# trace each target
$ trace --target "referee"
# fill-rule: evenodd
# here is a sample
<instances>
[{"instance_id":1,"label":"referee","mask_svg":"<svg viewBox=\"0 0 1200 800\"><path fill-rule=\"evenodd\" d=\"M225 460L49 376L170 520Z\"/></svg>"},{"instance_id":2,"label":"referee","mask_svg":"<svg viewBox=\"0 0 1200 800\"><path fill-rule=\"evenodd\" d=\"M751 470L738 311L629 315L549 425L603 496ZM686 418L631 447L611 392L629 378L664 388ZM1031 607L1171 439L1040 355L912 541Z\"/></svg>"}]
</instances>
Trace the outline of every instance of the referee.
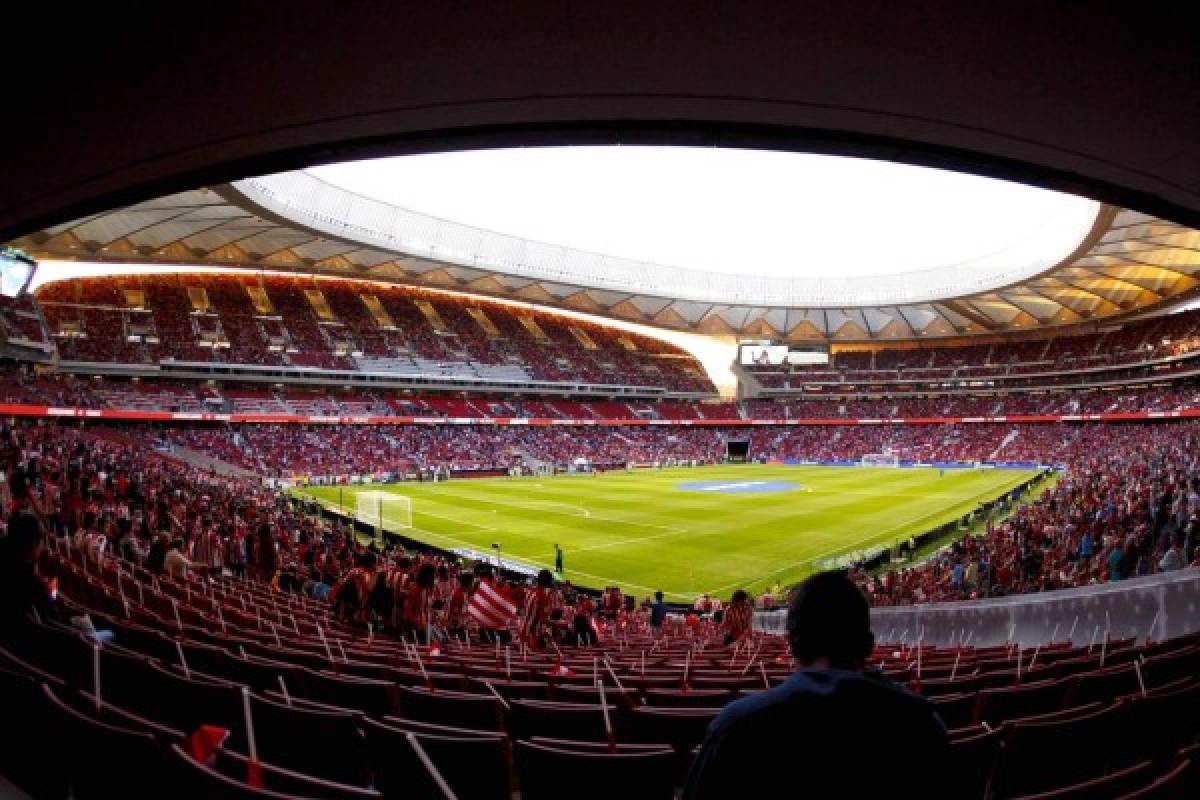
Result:
<instances>
[{"instance_id":1,"label":"referee","mask_svg":"<svg viewBox=\"0 0 1200 800\"><path fill-rule=\"evenodd\" d=\"M560 575L563 573L563 551L557 543L554 545L555 553L555 572Z\"/></svg>"}]
</instances>

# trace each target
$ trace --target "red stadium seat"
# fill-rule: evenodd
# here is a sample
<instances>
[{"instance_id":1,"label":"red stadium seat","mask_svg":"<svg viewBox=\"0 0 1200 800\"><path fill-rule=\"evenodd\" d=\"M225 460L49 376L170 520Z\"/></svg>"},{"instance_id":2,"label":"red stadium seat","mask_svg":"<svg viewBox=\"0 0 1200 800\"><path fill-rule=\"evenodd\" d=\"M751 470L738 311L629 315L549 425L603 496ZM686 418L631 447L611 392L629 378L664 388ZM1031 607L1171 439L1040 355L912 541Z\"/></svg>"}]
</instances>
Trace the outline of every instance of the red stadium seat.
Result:
<instances>
[{"instance_id":1,"label":"red stadium seat","mask_svg":"<svg viewBox=\"0 0 1200 800\"><path fill-rule=\"evenodd\" d=\"M1167 772L1145 787L1120 796L1117 800L1168 800L1173 798L1194 797L1197 789L1197 767L1190 759L1182 759Z\"/></svg>"},{"instance_id":2,"label":"red stadium seat","mask_svg":"<svg viewBox=\"0 0 1200 800\"><path fill-rule=\"evenodd\" d=\"M400 715L405 718L471 729L501 731L505 728L504 708L501 701L491 694L480 694L402 686L399 690L400 706Z\"/></svg>"},{"instance_id":3,"label":"red stadium seat","mask_svg":"<svg viewBox=\"0 0 1200 800\"><path fill-rule=\"evenodd\" d=\"M553 699L557 701L579 703L591 703L598 704L600 700L600 690L594 686L577 686L561 684L553 688ZM626 687L622 691L612 686L604 686L604 696L606 701L620 705L626 708L632 707L639 703L636 690Z\"/></svg>"},{"instance_id":4,"label":"red stadium seat","mask_svg":"<svg viewBox=\"0 0 1200 800\"><path fill-rule=\"evenodd\" d=\"M972 722L986 722L994 726L1008 719L1030 716L1055 710L1062 707L1067 685L1065 681L1057 680L1050 680L1010 687L982 689L978 693Z\"/></svg>"},{"instance_id":5,"label":"red stadium seat","mask_svg":"<svg viewBox=\"0 0 1200 800\"><path fill-rule=\"evenodd\" d=\"M1124 715L1122 708L1111 706L1087 715L1052 721L1024 721L1008 723L1004 726L1004 739L994 771L992 788L1000 796L1018 795L1047 790L1066 783L1083 781L1102 776L1107 768L1109 752Z\"/></svg>"},{"instance_id":6,"label":"red stadium seat","mask_svg":"<svg viewBox=\"0 0 1200 800\"><path fill-rule=\"evenodd\" d=\"M632 741L649 744L668 744L676 753L676 780L681 783L691 763L693 750L702 743L709 727L719 713L719 709L677 708L660 708L641 706L628 711L627 738Z\"/></svg>"},{"instance_id":7,"label":"red stadium seat","mask_svg":"<svg viewBox=\"0 0 1200 800\"><path fill-rule=\"evenodd\" d=\"M514 739L529 739L538 736L561 739L587 741L604 741L608 739L602 710L600 704L588 704L516 699L510 702L509 721L509 731ZM619 721L618 706L610 703L608 710L610 723L615 727Z\"/></svg>"},{"instance_id":8,"label":"red stadium seat","mask_svg":"<svg viewBox=\"0 0 1200 800\"><path fill-rule=\"evenodd\" d=\"M461 736L406 730L388 723L367 719L364 728L372 757L376 783L385 798L438 797L437 787L414 752L408 738L410 734L417 737L419 744L444 779L459 798L479 798L483 800L507 800L511 797L508 740L503 734L479 732L475 735Z\"/></svg>"},{"instance_id":9,"label":"red stadium seat","mask_svg":"<svg viewBox=\"0 0 1200 800\"><path fill-rule=\"evenodd\" d=\"M950 755L950 762L948 766L952 774L949 779L952 785L959 788L962 798L982 798L986 796L1004 735L1000 728L995 728L988 732L968 737L952 740L949 745Z\"/></svg>"},{"instance_id":10,"label":"red stadium seat","mask_svg":"<svg viewBox=\"0 0 1200 800\"><path fill-rule=\"evenodd\" d=\"M1111 701L1117 697L1138 690L1137 678L1133 666L1127 664L1111 668L1076 674L1069 678L1065 701L1066 706L1080 705L1093 701Z\"/></svg>"},{"instance_id":11,"label":"red stadium seat","mask_svg":"<svg viewBox=\"0 0 1200 800\"><path fill-rule=\"evenodd\" d=\"M5 747L0 748L0 772L21 791L35 797L65 797L68 789L68 775L56 765L55 754L45 746L51 734L60 735L49 726L43 688L45 684L32 674L12 667L17 666L7 663L0 670L0 701L9 720L21 720L22 734L11 736Z\"/></svg>"},{"instance_id":12,"label":"red stadium seat","mask_svg":"<svg viewBox=\"0 0 1200 800\"><path fill-rule=\"evenodd\" d=\"M1022 795L1013 800L1107 800L1143 788L1154 780L1153 764L1149 761L1144 761L1093 779L1074 783L1034 794Z\"/></svg>"},{"instance_id":13,"label":"red stadium seat","mask_svg":"<svg viewBox=\"0 0 1200 800\"><path fill-rule=\"evenodd\" d=\"M646 704L659 707L692 708L719 708L733 699L733 693L727 690L719 689L647 689L645 693Z\"/></svg>"},{"instance_id":14,"label":"red stadium seat","mask_svg":"<svg viewBox=\"0 0 1200 800\"><path fill-rule=\"evenodd\" d=\"M673 796L674 753L668 749L655 752L586 752L546 746L527 741L518 741L516 745L516 760L523 800L547 800L561 797L565 791L582 800L609 800L627 793L635 786L638 797L648 800L670 800Z\"/></svg>"},{"instance_id":15,"label":"red stadium seat","mask_svg":"<svg viewBox=\"0 0 1200 800\"><path fill-rule=\"evenodd\" d=\"M359 711L370 716L380 717L397 712L399 707L398 688L394 683L370 679L341 676L325 671L310 670L303 672L303 679L310 699L323 703Z\"/></svg>"},{"instance_id":16,"label":"red stadium seat","mask_svg":"<svg viewBox=\"0 0 1200 800\"><path fill-rule=\"evenodd\" d=\"M54 742L71 755L56 765L45 764L51 774L66 779L70 785L70 796L83 800L108 800L113 797L160 798L164 786L169 785L169 772L163 747L151 734L114 725L91 717L66 704L48 687L43 685L43 713L49 714L47 731L54 731Z\"/></svg>"},{"instance_id":17,"label":"red stadium seat","mask_svg":"<svg viewBox=\"0 0 1200 800\"><path fill-rule=\"evenodd\" d=\"M542 700L550 700L550 686L547 682L526 680L516 681L506 681L502 679L490 679L472 676L469 680L469 690L477 694L483 694L493 691L505 699L524 698Z\"/></svg>"},{"instance_id":18,"label":"red stadium seat","mask_svg":"<svg viewBox=\"0 0 1200 800\"><path fill-rule=\"evenodd\" d=\"M977 699L975 693L961 693L937 696L930 698L935 709L948 729L959 729L971 725L974 720L974 715Z\"/></svg>"},{"instance_id":19,"label":"red stadium seat","mask_svg":"<svg viewBox=\"0 0 1200 800\"><path fill-rule=\"evenodd\" d=\"M1137 695L1130 696L1122 701L1125 711L1122 729L1135 732L1114 756L1122 765L1150 757L1160 764L1172 757L1179 748L1193 742L1197 734L1196 720L1200 718L1200 683L1192 683L1173 690L1149 693L1144 697Z\"/></svg>"},{"instance_id":20,"label":"red stadium seat","mask_svg":"<svg viewBox=\"0 0 1200 800\"><path fill-rule=\"evenodd\" d=\"M259 764L264 786L260 788L249 784L244 777L236 777L197 761L177 744L172 744L167 752L172 772L171 785L174 796L187 800L295 800L299 798L348 798L361 798L367 800L380 797L379 793L371 790L332 784L266 764ZM227 752L216 756L220 765L229 771L247 775L249 771L246 762Z\"/></svg>"},{"instance_id":21,"label":"red stadium seat","mask_svg":"<svg viewBox=\"0 0 1200 800\"><path fill-rule=\"evenodd\" d=\"M332 782L360 786L369 786L369 771L367 766L364 740L360 731L361 716L350 713L333 713L295 707L254 695L251 706L258 753L261 759L277 766L312 775Z\"/></svg>"},{"instance_id":22,"label":"red stadium seat","mask_svg":"<svg viewBox=\"0 0 1200 800\"><path fill-rule=\"evenodd\" d=\"M263 788L278 793L322 800L378 800L380 793L371 788L331 781L308 773L286 768L264 759L256 768L261 775ZM220 747L214 754L211 765L214 770L235 781L246 780L252 769L250 759L245 755Z\"/></svg>"}]
</instances>

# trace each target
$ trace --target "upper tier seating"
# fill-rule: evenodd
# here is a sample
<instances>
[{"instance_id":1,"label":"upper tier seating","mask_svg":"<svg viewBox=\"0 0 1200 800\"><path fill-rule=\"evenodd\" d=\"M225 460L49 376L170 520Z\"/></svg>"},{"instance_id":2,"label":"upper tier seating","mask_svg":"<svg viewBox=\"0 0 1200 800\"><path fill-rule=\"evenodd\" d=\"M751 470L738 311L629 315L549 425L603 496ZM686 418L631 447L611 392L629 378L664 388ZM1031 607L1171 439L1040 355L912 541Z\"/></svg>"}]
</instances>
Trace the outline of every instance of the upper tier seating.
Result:
<instances>
[{"instance_id":1,"label":"upper tier seating","mask_svg":"<svg viewBox=\"0 0 1200 800\"><path fill-rule=\"evenodd\" d=\"M163 361L221 363L394 373L407 376L513 383L541 381L658 387L671 391L713 393L713 387L697 361L666 342L593 323L464 296L383 285L281 276L205 274L201 275L149 275L82 278L45 284L36 293L63 360L143 364Z\"/></svg>"},{"instance_id":2,"label":"upper tier seating","mask_svg":"<svg viewBox=\"0 0 1200 800\"><path fill-rule=\"evenodd\" d=\"M1080 371L1108 368L1109 372L1083 373L1094 381L1104 379L1114 368L1191 354L1200 348L1200 309L1125 324L1119 330L1100 333L1062 335L1054 338L964 345L938 346L930 341L918 349L890 349L834 352L829 365L744 366L764 388L797 388L818 383L856 383L994 378L1072 372L1071 383L1085 380Z\"/></svg>"}]
</instances>

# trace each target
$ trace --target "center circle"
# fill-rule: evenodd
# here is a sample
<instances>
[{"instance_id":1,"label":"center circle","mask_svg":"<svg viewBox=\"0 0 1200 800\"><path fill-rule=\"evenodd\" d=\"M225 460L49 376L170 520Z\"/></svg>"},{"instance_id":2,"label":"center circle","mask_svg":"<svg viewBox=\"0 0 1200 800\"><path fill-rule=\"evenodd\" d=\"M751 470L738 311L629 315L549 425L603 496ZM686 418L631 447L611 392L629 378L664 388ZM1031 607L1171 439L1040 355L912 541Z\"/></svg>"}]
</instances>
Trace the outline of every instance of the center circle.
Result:
<instances>
[{"instance_id":1,"label":"center circle","mask_svg":"<svg viewBox=\"0 0 1200 800\"><path fill-rule=\"evenodd\" d=\"M790 481L746 480L734 480L716 481L693 481L680 483L675 487L683 491L732 494L745 493L772 493L801 490L806 488L801 484Z\"/></svg>"}]
</instances>

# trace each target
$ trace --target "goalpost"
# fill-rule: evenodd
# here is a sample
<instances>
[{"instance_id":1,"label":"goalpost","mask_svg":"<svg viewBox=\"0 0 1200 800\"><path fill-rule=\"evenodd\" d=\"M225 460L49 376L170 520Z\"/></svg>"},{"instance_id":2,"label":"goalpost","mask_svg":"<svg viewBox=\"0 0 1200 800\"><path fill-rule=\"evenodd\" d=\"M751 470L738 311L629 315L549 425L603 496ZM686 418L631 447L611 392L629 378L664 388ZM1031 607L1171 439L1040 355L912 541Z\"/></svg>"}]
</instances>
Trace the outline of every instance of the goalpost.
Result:
<instances>
[{"instance_id":1,"label":"goalpost","mask_svg":"<svg viewBox=\"0 0 1200 800\"><path fill-rule=\"evenodd\" d=\"M410 497L381 491L361 491L356 493L356 502L355 519L376 528L377 536L381 536L385 528L395 530L412 528L412 501Z\"/></svg>"},{"instance_id":2,"label":"goalpost","mask_svg":"<svg viewBox=\"0 0 1200 800\"><path fill-rule=\"evenodd\" d=\"M861 462L861 466L868 467L899 467L899 457L893 452L885 452L876 454L866 454L862 456Z\"/></svg>"}]
</instances>

